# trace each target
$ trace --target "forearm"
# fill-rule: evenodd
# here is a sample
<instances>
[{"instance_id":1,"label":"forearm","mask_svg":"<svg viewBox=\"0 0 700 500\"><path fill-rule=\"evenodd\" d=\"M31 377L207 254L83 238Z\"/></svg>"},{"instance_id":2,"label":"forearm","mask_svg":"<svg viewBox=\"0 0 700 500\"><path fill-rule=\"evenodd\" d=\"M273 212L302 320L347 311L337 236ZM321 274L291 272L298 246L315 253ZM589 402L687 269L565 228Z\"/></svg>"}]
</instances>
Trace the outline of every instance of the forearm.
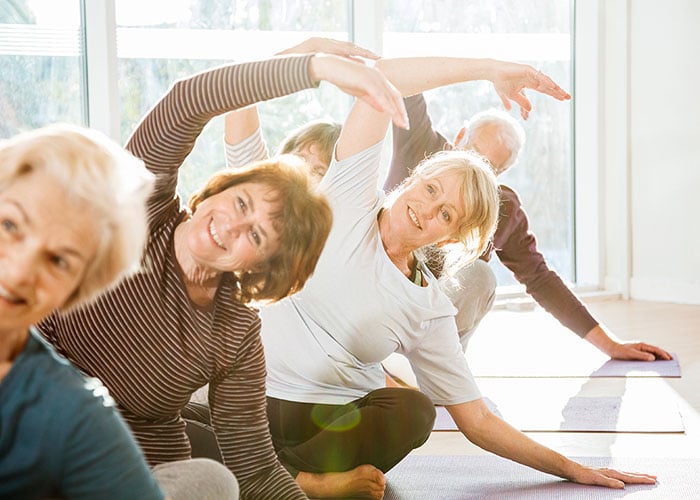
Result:
<instances>
[{"instance_id":1,"label":"forearm","mask_svg":"<svg viewBox=\"0 0 700 500\"><path fill-rule=\"evenodd\" d=\"M601 351L610 356L611 356L615 345L618 341L614 339L604 330L600 324L597 324L588 332L586 334L583 338Z\"/></svg>"},{"instance_id":2,"label":"forearm","mask_svg":"<svg viewBox=\"0 0 700 500\"><path fill-rule=\"evenodd\" d=\"M448 407L459 428L470 441L485 450L543 472L574 481L577 469L581 466L558 453L536 442L489 411L481 401ZM466 409L464 405L469 405L473 409Z\"/></svg>"},{"instance_id":3,"label":"forearm","mask_svg":"<svg viewBox=\"0 0 700 500\"><path fill-rule=\"evenodd\" d=\"M224 139L227 144L232 145L236 145L252 135L260 126L259 115L258 116L257 106L250 106L245 108L229 112L225 116L225 120Z\"/></svg>"},{"instance_id":4,"label":"forearm","mask_svg":"<svg viewBox=\"0 0 700 500\"><path fill-rule=\"evenodd\" d=\"M445 85L476 80L494 80L499 61L491 59L460 58L454 57L417 57L415 58L404 58L382 59L377 62L377 66L405 97Z\"/></svg>"},{"instance_id":5,"label":"forearm","mask_svg":"<svg viewBox=\"0 0 700 500\"><path fill-rule=\"evenodd\" d=\"M168 174L173 168L177 169L191 151L199 134L210 119L223 113L262 101L289 94L316 85L318 81L311 76L310 61L315 56L290 56L268 60L223 66L176 82L164 97L155 105L138 126L125 147L136 156L144 160L149 169L161 174Z\"/></svg>"},{"instance_id":6,"label":"forearm","mask_svg":"<svg viewBox=\"0 0 700 500\"><path fill-rule=\"evenodd\" d=\"M571 480L574 476L573 471L578 465L562 455L536 442L504 421L494 415L489 418L496 423L474 440L475 444L496 454L540 471ZM500 436L495 441L492 436Z\"/></svg>"},{"instance_id":7,"label":"forearm","mask_svg":"<svg viewBox=\"0 0 700 500\"><path fill-rule=\"evenodd\" d=\"M541 266L532 266L536 269L544 269L538 276L530 277L519 281L526 285L527 292L533 297L536 302L552 315L564 326L583 339L598 323L585 305L554 271L547 269L545 265ZM522 276L522 272L515 276Z\"/></svg>"},{"instance_id":8,"label":"forearm","mask_svg":"<svg viewBox=\"0 0 700 500\"><path fill-rule=\"evenodd\" d=\"M260 129L257 129L248 137L236 144L224 143L224 149L227 167L232 168L236 168L247 165L252 162L267 159L269 155Z\"/></svg>"}]
</instances>

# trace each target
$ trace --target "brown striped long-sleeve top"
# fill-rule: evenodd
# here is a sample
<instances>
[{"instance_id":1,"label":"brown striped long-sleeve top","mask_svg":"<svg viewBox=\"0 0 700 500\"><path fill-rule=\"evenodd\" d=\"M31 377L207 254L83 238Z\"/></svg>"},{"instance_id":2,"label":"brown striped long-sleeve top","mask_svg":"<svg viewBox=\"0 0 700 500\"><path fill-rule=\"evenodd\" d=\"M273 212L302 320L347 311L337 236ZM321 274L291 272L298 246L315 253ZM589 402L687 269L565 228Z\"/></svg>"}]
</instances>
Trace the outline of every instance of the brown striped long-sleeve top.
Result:
<instances>
[{"instance_id":1,"label":"brown striped long-sleeve top","mask_svg":"<svg viewBox=\"0 0 700 500\"><path fill-rule=\"evenodd\" d=\"M157 188L149 203L150 235L141 270L89 306L65 315L54 315L40 325L43 335L83 372L101 379L116 401L151 465L190 458L190 447L180 413L194 391L208 383L212 421L225 463L234 473L240 485L242 498L273 499L307 498L279 462L271 444L265 408L265 367L258 312L232 299L235 280L229 275L224 276L211 308L201 308L190 301L175 255L174 230L187 214L176 194L178 169L195 144L196 138L211 118L229 110L315 86L308 74L309 56L289 56L270 60L224 66L178 81L144 118L125 146L157 175Z\"/></svg>"}]
</instances>

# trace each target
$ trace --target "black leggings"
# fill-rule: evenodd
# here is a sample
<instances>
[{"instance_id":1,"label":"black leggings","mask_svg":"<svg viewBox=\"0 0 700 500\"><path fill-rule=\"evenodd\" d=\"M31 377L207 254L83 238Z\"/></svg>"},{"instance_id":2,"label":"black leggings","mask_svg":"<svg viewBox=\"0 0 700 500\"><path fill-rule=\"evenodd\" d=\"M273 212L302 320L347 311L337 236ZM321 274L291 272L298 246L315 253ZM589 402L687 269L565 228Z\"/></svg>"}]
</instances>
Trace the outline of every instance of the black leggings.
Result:
<instances>
[{"instance_id":1,"label":"black leggings","mask_svg":"<svg viewBox=\"0 0 700 500\"><path fill-rule=\"evenodd\" d=\"M435 417L435 407L425 395L413 389L395 388L383 388L371 392L364 397L344 405L331 405L293 402L267 397L267 411L273 443L281 462L295 478L300 471L319 473L348 471L362 464L371 464L384 472L388 471L414 449L422 445L430 435ZM190 403L182 415L188 421L187 430L193 449L193 456L204 456L217 459L218 447L214 449L211 444L216 442L213 437L202 434L203 424L208 425L208 414L201 405Z\"/></svg>"}]
</instances>

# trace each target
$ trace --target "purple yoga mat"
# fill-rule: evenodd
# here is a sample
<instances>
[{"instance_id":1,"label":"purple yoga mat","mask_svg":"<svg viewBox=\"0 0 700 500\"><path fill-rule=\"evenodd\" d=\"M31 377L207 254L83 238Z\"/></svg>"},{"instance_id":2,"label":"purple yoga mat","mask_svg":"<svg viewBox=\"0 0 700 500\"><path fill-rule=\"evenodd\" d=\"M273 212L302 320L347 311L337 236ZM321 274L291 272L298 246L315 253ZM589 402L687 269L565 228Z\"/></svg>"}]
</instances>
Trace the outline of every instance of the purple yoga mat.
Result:
<instances>
[{"instance_id":1,"label":"purple yoga mat","mask_svg":"<svg viewBox=\"0 0 700 500\"><path fill-rule=\"evenodd\" d=\"M630 472L650 473L657 476L657 485L627 485L624 490L619 490L575 484L493 455L463 456L410 455L386 474L387 484L384 500L551 500L599 500L618 499L628 497L635 500L654 499L688 500L697 498L700 490L700 459L660 458L621 458L589 457L575 458L576 461L594 467L607 467Z\"/></svg>"}]
</instances>

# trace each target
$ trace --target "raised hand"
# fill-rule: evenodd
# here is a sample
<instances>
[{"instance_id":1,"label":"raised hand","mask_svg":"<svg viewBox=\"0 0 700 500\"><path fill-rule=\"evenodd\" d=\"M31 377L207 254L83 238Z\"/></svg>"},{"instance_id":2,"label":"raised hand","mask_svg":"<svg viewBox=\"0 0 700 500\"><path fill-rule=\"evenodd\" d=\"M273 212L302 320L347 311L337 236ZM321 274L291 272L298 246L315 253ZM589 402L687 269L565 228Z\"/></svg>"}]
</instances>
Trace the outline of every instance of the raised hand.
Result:
<instances>
[{"instance_id":1,"label":"raised hand","mask_svg":"<svg viewBox=\"0 0 700 500\"><path fill-rule=\"evenodd\" d=\"M316 80L324 80L333 84L343 91L365 101L378 111L389 114L394 124L401 128L408 129L408 119L402 96L390 81L379 70L340 56L318 53L311 61L311 76Z\"/></svg>"},{"instance_id":2,"label":"raised hand","mask_svg":"<svg viewBox=\"0 0 700 500\"><path fill-rule=\"evenodd\" d=\"M567 100L572 97L558 85L548 76L528 65L506 62L497 62L494 74L490 79L504 106L508 110L512 108L511 100L520 106L522 119L527 119L532 108L531 103L524 93L524 89L531 89L561 100Z\"/></svg>"}]
</instances>

